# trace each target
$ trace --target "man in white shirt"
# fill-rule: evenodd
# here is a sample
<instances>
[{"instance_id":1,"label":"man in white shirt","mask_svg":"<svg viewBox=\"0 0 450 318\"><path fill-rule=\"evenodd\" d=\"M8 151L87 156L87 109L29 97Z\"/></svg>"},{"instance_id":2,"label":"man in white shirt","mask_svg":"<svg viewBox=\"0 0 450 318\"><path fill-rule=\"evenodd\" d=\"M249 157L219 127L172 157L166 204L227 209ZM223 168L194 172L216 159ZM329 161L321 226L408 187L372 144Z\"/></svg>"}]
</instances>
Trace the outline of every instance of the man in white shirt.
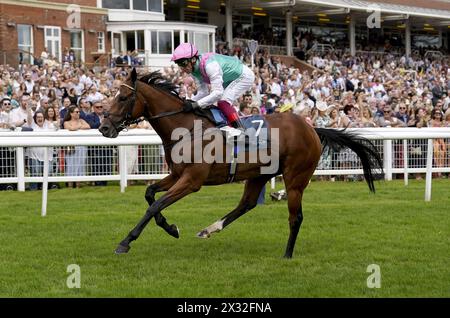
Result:
<instances>
[{"instance_id":1,"label":"man in white shirt","mask_svg":"<svg viewBox=\"0 0 450 318\"><path fill-rule=\"evenodd\" d=\"M75 91L77 96L80 96L82 93L84 89L84 86L77 77L73 77L72 80L72 87L74 87Z\"/></svg>"},{"instance_id":2,"label":"man in white shirt","mask_svg":"<svg viewBox=\"0 0 450 318\"><path fill-rule=\"evenodd\" d=\"M27 110L32 105L29 105L30 101L30 96L27 94L23 94L20 100L20 106L12 111L12 120L15 127L22 127L27 121L28 114Z\"/></svg>"},{"instance_id":3,"label":"man in white shirt","mask_svg":"<svg viewBox=\"0 0 450 318\"><path fill-rule=\"evenodd\" d=\"M79 79L79 83L83 85L84 87L89 88L92 84L92 80L87 76L86 75L84 70L83 69L79 69L79 75L80 73Z\"/></svg>"},{"instance_id":4,"label":"man in white shirt","mask_svg":"<svg viewBox=\"0 0 450 318\"><path fill-rule=\"evenodd\" d=\"M48 50L46 46L42 52L40 57L42 58L43 62L44 65L47 61L47 60L49 57Z\"/></svg>"},{"instance_id":5,"label":"man in white shirt","mask_svg":"<svg viewBox=\"0 0 450 318\"><path fill-rule=\"evenodd\" d=\"M296 88L300 87L301 84L299 76L298 77L295 73L293 74L292 74L288 80L288 84L289 88Z\"/></svg>"},{"instance_id":6,"label":"man in white shirt","mask_svg":"<svg viewBox=\"0 0 450 318\"><path fill-rule=\"evenodd\" d=\"M280 85L277 77L274 77L271 81L271 93L277 95L279 97L281 97L281 87Z\"/></svg>"},{"instance_id":7,"label":"man in white shirt","mask_svg":"<svg viewBox=\"0 0 450 318\"><path fill-rule=\"evenodd\" d=\"M97 87L95 85L91 85L90 89L89 90L89 94L86 99L89 102L94 103L98 101L101 101L104 97L101 93L97 91Z\"/></svg>"},{"instance_id":8,"label":"man in white shirt","mask_svg":"<svg viewBox=\"0 0 450 318\"><path fill-rule=\"evenodd\" d=\"M3 98L1 102L0 111L0 130L9 129L14 127L12 120L11 105L11 100L8 98Z\"/></svg>"},{"instance_id":9,"label":"man in white shirt","mask_svg":"<svg viewBox=\"0 0 450 318\"><path fill-rule=\"evenodd\" d=\"M32 91L34 86L34 82L31 78L31 74L30 73L26 73L24 79L25 80L24 82L26 87L26 91L29 95Z\"/></svg>"}]
</instances>

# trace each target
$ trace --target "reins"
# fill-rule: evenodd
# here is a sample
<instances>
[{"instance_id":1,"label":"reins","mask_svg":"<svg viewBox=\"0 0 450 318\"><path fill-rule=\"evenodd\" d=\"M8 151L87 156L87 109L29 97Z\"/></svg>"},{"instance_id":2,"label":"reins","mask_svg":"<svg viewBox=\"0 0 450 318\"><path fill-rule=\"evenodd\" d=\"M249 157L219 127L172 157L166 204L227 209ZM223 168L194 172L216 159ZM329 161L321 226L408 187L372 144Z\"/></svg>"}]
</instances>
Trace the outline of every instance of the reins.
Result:
<instances>
[{"instance_id":1,"label":"reins","mask_svg":"<svg viewBox=\"0 0 450 318\"><path fill-rule=\"evenodd\" d=\"M133 111L137 97L137 86L135 81L134 87L132 87L126 84L122 84L120 85L126 87L134 92L134 99L133 104L131 108L127 113L125 119L121 124L126 124L127 122L131 122L132 111ZM181 109L176 111L164 112L154 116L146 116L149 121L158 119L171 116L185 112L184 108ZM143 120L141 119L136 119L133 121L137 121L139 122ZM119 127L121 127L120 124Z\"/></svg>"}]
</instances>

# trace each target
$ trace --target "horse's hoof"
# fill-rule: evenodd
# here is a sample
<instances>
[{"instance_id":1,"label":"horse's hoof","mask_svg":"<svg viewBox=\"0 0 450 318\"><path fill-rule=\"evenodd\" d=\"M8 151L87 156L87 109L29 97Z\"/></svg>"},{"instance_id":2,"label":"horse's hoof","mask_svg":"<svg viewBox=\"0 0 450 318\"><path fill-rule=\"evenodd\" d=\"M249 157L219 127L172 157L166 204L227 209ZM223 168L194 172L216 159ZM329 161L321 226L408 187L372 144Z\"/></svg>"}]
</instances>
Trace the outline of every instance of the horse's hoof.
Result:
<instances>
[{"instance_id":1,"label":"horse's hoof","mask_svg":"<svg viewBox=\"0 0 450 318\"><path fill-rule=\"evenodd\" d=\"M128 253L129 249L130 251L130 246L124 246L119 244L115 251L115 254L124 254Z\"/></svg>"},{"instance_id":2,"label":"horse's hoof","mask_svg":"<svg viewBox=\"0 0 450 318\"><path fill-rule=\"evenodd\" d=\"M210 233L205 229L201 231L202 232L197 233L197 237L202 238L208 238L210 237Z\"/></svg>"},{"instance_id":3,"label":"horse's hoof","mask_svg":"<svg viewBox=\"0 0 450 318\"><path fill-rule=\"evenodd\" d=\"M174 224L173 223L170 227L169 231L168 232L170 235L178 239L179 237L179 228Z\"/></svg>"}]
</instances>

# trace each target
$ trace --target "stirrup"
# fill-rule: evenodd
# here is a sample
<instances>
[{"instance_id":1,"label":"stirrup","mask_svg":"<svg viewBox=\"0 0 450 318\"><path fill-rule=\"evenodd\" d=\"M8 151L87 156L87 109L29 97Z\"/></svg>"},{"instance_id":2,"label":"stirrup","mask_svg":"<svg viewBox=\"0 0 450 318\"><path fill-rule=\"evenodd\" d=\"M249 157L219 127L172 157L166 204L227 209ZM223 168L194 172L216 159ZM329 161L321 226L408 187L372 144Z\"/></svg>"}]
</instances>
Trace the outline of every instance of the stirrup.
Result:
<instances>
[{"instance_id":1,"label":"stirrup","mask_svg":"<svg viewBox=\"0 0 450 318\"><path fill-rule=\"evenodd\" d=\"M233 137L241 135L244 132L240 129L239 129L229 126L225 126L220 128L220 130L225 131L228 137Z\"/></svg>"}]
</instances>

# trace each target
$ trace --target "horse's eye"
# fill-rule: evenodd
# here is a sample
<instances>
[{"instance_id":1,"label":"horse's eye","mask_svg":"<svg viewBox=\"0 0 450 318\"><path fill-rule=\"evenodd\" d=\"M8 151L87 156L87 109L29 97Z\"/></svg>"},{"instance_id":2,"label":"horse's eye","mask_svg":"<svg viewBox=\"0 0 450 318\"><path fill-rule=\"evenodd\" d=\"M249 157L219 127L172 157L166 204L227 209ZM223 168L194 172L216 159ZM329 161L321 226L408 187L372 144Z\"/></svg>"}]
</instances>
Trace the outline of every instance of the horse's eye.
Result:
<instances>
[{"instance_id":1,"label":"horse's eye","mask_svg":"<svg viewBox=\"0 0 450 318\"><path fill-rule=\"evenodd\" d=\"M121 101L122 102L127 100L127 96L119 96L119 101Z\"/></svg>"}]
</instances>

